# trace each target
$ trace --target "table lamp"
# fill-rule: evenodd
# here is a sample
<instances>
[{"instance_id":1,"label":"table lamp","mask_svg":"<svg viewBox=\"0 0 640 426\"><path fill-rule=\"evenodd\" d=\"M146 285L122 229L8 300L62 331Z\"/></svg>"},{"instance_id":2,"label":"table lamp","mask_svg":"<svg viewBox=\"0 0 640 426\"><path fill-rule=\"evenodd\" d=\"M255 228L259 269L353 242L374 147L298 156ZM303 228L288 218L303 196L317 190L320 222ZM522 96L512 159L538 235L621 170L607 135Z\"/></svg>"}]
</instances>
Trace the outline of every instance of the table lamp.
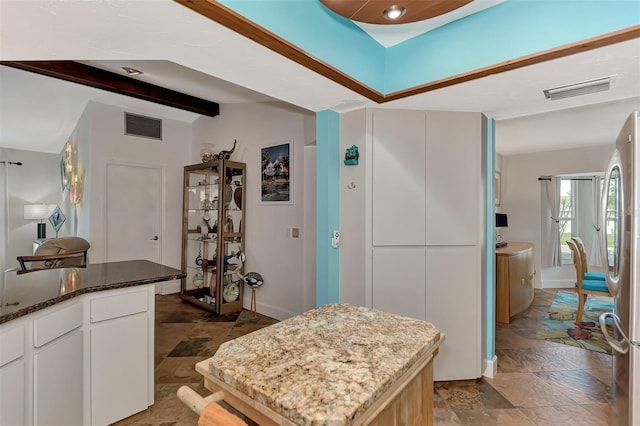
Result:
<instances>
[{"instance_id":1,"label":"table lamp","mask_svg":"<svg viewBox=\"0 0 640 426\"><path fill-rule=\"evenodd\" d=\"M37 239L46 239L46 223L43 222L43 220L49 217L56 205L40 204L25 204L24 207L24 220L40 220L40 223L37 224Z\"/></svg>"},{"instance_id":2,"label":"table lamp","mask_svg":"<svg viewBox=\"0 0 640 426\"><path fill-rule=\"evenodd\" d=\"M495 223L496 233L496 243L498 248L507 244L502 241L502 235L500 229L504 227L508 227L508 223L507 214L503 213L496 213L496 219Z\"/></svg>"}]
</instances>

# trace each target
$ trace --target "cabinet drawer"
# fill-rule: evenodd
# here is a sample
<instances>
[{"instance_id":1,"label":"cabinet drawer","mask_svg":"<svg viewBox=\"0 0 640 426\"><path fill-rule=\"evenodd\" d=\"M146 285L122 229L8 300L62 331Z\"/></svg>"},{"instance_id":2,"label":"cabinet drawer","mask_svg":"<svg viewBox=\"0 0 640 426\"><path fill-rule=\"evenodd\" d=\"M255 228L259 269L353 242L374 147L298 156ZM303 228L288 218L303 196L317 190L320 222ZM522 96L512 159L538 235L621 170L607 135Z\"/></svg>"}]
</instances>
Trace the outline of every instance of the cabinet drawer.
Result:
<instances>
[{"instance_id":1,"label":"cabinet drawer","mask_svg":"<svg viewBox=\"0 0 640 426\"><path fill-rule=\"evenodd\" d=\"M34 346L39 347L81 326L82 324L82 303L73 303L73 304L44 315L34 320Z\"/></svg>"},{"instance_id":2,"label":"cabinet drawer","mask_svg":"<svg viewBox=\"0 0 640 426\"><path fill-rule=\"evenodd\" d=\"M24 326L20 326L4 331L0 335L0 367L24 355L24 346L25 333Z\"/></svg>"},{"instance_id":3,"label":"cabinet drawer","mask_svg":"<svg viewBox=\"0 0 640 426\"><path fill-rule=\"evenodd\" d=\"M148 290L141 290L115 295L102 297L91 300L91 322L94 323L148 311Z\"/></svg>"}]
</instances>

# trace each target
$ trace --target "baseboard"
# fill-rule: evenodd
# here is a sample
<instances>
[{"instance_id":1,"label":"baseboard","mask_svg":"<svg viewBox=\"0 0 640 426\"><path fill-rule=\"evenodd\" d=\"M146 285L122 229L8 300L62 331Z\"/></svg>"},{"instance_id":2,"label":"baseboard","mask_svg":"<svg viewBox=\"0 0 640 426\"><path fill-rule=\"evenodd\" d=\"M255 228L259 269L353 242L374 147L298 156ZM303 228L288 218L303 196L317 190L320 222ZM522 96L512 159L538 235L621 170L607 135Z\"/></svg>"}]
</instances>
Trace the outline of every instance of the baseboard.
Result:
<instances>
[{"instance_id":1,"label":"baseboard","mask_svg":"<svg viewBox=\"0 0 640 426\"><path fill-rule=\"evenodd\" d=\"M575 280L543 280L541 284L543 289L550 288L574 288L574 284Z\"/></svg>"},{"instance_id":2,"label":"baseboard","mask_svg":"<svg viewBox=\"0 0 640 426\"><path fill-rule=\"evenodd\" d=\"M498 365L498 360L496 355L494 355L492 360L483 360L483 376L486 377L490 378L494 378L497 373Z\"/></svg>"},{"instance_id":3,"label":"baseboard","mask_svg":"<svg viewBox=\"0 0 640 426\"><path fill-rule=\"evenodd\" d=\"M278 307L256 301L256 311L259 313L281 321L292 317L299 314L297 313L282 309ZM245 295L249 294L249 297L245 297L243 301L244 305L244 309L249 309L250 303L250 292L246 292Z\"/></svg>"}]
</instances>

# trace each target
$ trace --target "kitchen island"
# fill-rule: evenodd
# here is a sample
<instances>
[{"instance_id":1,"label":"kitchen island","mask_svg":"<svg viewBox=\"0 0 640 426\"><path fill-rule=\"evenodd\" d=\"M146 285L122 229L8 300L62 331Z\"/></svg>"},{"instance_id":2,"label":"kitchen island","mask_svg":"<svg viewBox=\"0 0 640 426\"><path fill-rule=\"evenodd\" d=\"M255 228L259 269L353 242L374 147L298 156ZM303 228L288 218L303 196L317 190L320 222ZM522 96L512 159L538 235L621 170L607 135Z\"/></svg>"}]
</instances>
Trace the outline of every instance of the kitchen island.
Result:
<instances>
[{"instance_id":1,"label":"kitchen island","mask_svg":"<svg viewBox=\"0 0 640 426\"><path fill-rule=\"evenodd\" d=\"M221 346L213 357L196 364L196 370L204 376L206 388L214 392L222 390L225 394L224 401L260 425L386 425L395 424L423 426L433 424L433 360L444 337L432 324L417 320L347 304L329 304L225 343Z\"/></svg>"},{"instance_id":2,"label":"kitchen island","mask_svg":"<svg viewBox=\"0 0 640 426\"><path fill-rule=\"evenodd\" d=\"M61 268L18 274L14 271L6 272L4 285L0 290L0 425L56 424L75 425L107 425L145 409L154 403L154 349L155 283L182 278L181 270L143 260L89 264L86 268Z\"/></svg>"}]
</instances>

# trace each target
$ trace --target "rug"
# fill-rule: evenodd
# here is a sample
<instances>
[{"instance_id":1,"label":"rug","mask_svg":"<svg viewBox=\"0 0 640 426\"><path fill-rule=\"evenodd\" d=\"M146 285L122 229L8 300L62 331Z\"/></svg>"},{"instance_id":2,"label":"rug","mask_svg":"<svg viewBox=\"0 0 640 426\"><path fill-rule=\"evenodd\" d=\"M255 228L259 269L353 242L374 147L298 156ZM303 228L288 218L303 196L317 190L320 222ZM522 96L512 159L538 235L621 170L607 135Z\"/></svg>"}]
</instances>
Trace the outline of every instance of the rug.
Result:
<instances>
[{"instance_id":1,"label":"rug","mask_svg":"<svg viewBox=\"0 0 640 426\"><path fill-rule=\"evenodd\" d=\"M612 353L611 348L606 341L600 329L598 318L603 312L611 312L613 308L613 298L604 296L589 296L584 307L583 322L576 324L575 320L578 304L578 298L577 293L570 291L558 291L554 300L549 308L548 314L541 327L536 334L537 339L569 345L608 354ZM608 332L613 333L610 327Z\"/></svg>"}]
</instances>

